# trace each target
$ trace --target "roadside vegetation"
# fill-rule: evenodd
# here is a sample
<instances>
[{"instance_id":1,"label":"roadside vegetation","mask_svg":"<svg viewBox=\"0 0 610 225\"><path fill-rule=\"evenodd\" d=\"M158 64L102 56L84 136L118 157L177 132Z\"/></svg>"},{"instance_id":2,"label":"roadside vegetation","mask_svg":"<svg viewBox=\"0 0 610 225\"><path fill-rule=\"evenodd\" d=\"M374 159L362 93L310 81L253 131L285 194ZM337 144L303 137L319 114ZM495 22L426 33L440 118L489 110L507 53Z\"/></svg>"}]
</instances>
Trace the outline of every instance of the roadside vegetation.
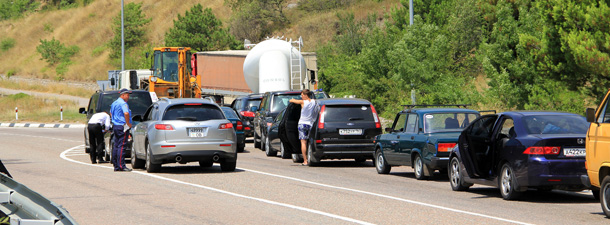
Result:
<instances>
[{"instance_id":1,"label":"roadside vegetation","mask_svg":"<svg viewBox=\"0 0 610 225\"><path fill-rule=\"evenodd\" d=\"M22 93L11 95L0 95L0 105L4 106L0 112L0 121L5 122L25 123L30 122L37 122L48 123L52 122L57 123L85 123L87 118L83 115L78 113L79 105L73 101L41 98L35 97ZM60 107L63 107L63 120L61 120L60 111ZM15 113L15 106L18 110L18 120L16 120Z\"/></svg>"},{"instance_id":2,"label":"roadside vegetation","mask_svg":"<svg viewBox=\"0 0 610 225\"><path fill-rule=\"evenodd\" d=\"M62 83L40 84L31 84L23 82L16 82L12 80L8 79L0 79L0 87L5 88L19 90L26 90L47 93L52 93L63 94L72 96L76 96L86 98L90 98L94 91L86 88L81 88Z\"/></svg>"}]
</instances>

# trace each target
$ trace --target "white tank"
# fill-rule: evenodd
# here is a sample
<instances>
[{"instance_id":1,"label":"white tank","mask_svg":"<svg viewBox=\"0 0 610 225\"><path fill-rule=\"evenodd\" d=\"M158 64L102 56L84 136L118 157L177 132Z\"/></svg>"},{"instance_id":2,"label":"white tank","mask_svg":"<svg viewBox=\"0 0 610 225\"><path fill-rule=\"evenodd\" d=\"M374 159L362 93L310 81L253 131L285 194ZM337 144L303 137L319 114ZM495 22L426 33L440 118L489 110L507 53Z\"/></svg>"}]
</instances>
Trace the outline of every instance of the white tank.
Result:
<instances>
[{"instance_id":1,"label":"white tank","mask_svg":"<svg viewBox=\"0 0 610 225\"><path fill-rule=\"evenodd\" d=\"M301 75L304 80L307 67L303 58L296 48L293 49L291 44L287 41L276 39L269 39L258 44L249 52L245 59L243 69L245 81L253 93L262 93L270 91L290 90L290 54L292 50L295 57L300 57L301 61Z\"/></svg>"}]
</instances>

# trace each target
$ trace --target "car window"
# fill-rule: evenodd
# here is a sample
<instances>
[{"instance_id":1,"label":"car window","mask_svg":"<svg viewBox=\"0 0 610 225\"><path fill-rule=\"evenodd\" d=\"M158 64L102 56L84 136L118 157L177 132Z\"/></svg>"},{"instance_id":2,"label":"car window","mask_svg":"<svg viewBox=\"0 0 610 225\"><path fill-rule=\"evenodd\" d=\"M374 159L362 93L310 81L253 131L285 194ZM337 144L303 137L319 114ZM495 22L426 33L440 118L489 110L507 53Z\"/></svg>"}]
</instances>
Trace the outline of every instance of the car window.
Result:
<instances>
[{"instance_id":1,"label":"car window","mask_svg":"<svg viewBox=\"0 0 610 225\"><path fill-rule=\"evenodd\" d=\"M88 110L89 113L92 114L94 113L98 99L99 99L99 95L98 94L94 94L91 98L89 103Z\"/></svg>"},{"instance_id":2,"label":"car window","mask_svg":"<svg viewBox=\"0 0 610 225\"><path fill-rule=\"evenodd\" d=\"M473 113L432 113L424 115L424 128L426 133L445 132L451 132L460 131L470 124L470 122L474 120L479 117L479 114Z\"/></svg>"},{"instance_id":3,"label":"car window","mask_svg":"<svg viewBox=\"0 0 610 225\"><path fill-rule=\"evenodd\" d=\"M411 113L410 113L407 120L405 132L408 133L417 133L417 118L418 120L417 114Z\"/></svg>"},{"instance_id":4,"label":"car window","mask_svg":"<svg viewBox=\"0 0 610 225\"><path fill-rule=\"evenodd\" d=\"M497 116L493 115L495 116L490 116L484 117L477 121L473 123L468 133L470 136L484 138L488 138L492 131L493 127L495 121Z\"/></svg>"},{"instance_id":5,"label":"car window","mask_svg":"<svg viewBox=\"0 0 610 225\"><path fill-rule=\"evenodd\" d=\"M400 114L398 114L397 118L394 123L393 126L392 130L401 132L405 130L404 129L406 124L407 117L408 115L404 113Z\"/></svg>"},{"instance_id":6,"label":"car window","mask_svg":"<svg viewBox=\"0 0 610 225\"><path fill-rule=\"evenodd\" d=\"M150 95L150 93L146 92L133 92L132 95L131 93L127 102L130 110L131 110L133 115L143 115L146 111L151 104L152 106L152 101Z\"/></svg>"},{"instance_id":7,"label":"car window","mask_svg":"<svg viewBox=\"0 0 610 225\"><path fill-rule=\"evenodd\" d=\"M291 99L301 99L300 93L295 94L279 95L274 96L270 111L273 112L278 112L284 109L288 106L290 98Z\"/></svg>"},{"instance_id":8,"label":"car window","mask_svg":"<svg viewBox=\"0 0 610 225\"><path fill-rule=\"evenodd\" d=\"M528 133L531 134L586 134L589 124L584 117L577 115L538 115L534 116L527 116L523 118L524 124Z\"/></svg>"},{"instance_id":9,"label":"car window","mask_svg":"<svg viewBox=\"0 0 610 225\"><path fill-rule=\"evenodd\" d=\"M261 99L252 99L248 101L245 109L244 110L250 111L250 108L253 106L259 106L261 101Z\"/></svg>"},{"instance_id":10,"label":"car window","mask_svg":"<svg viewBox=\"0 0 610 225\"><path fill-rule=\"evenodd\" d=\"M516 134L514 130L514 122L512 118L505 118L502 124L500 131L499 131L501 138L504 137L512 138L516 137Z\"/></svg>"},{"instance_id":11,"label":"car window","mask_svg":"<svg viewBox=\"0 0 610 225\"><path fill-rule=\"evenodd\" d=\"M102 95L102 99L100 109L101 111L110 112L110 107L113 102L119 98L119 94L117 93L114 93L110 94L106 94Z\"/></svg>"},{"instance_id":12,"label":"car window","mask_svg":"<svg viewBox=\"0 0 610 225\"><path fill-rule=\"evenodd\" d=\"M143 117L144 122L145 121L147 121L151 120L152 111L152 107L153 106L149 107Z\"/></svg>"},{"instance_id":13,"label":"car window","mask_svg":"<svg viewBox=\"0 0 610 225\"><path fill-rule=\"evenodd\" d=\"M374 123L374 118L371 109L369 105L326 105L324 114L324 122L334 122L355 121L373 121Z\"/></svg>"},{"instance_id":14,"label":"car window","mask_svg":"<svg viewBox=\"0 0 610 225\"><path fill-rule=\"evenodd\" d=\"M159 110L158 108L160 107L156 104L152 106L153 110L152 108L151 119L152 120L158 120L159 116Z\"/></svg>"},{"instance_id":15,"label":"car window","mask_svg":"<svg viewBox=\"0 0 610 225\"><path fill-rule=\"evenodd\" d=\"M218 119L225 119L225 117L221 110L214 106L205 104L198 104L196 105L176 105L172 106L166 110L163 116L163 120L177 120L200 121L204 121Z\"/></svg>"},{"instance_id":16,"label":"car window","mask_svg":"<svg viewBox=\"0 0 610 225\"><path fill-rule=\"evenodd\" d=\"M604 104L600 115L598 119L597 120L598 123L610 123L610 111L608 111L608 105L610 102L610 101L607 100Z\"/></svg>"},{"instance_id":17,"label":"car window","mask_svg":"<svg viewBox=\"0 0 610 225\"><path fill-rule=\"evenodd\" d=\"M276 118L275 117L274 123L276 123L276 124L280 122L278 121L281 121L285 113L286 109L285 109L281 111Z\"/></svg>"},{"instance_id":18,"label":"car window","mask_svg":"<svg viewBox=\"0 0 610 225\"><path fill-rule=\"evenodd\" d=\"M239 118L238 116L232 108L224 107L222 107L222 109L224 113L227 118L231 118L236 119L234 118Z\"/></svg>"}]
</instances>

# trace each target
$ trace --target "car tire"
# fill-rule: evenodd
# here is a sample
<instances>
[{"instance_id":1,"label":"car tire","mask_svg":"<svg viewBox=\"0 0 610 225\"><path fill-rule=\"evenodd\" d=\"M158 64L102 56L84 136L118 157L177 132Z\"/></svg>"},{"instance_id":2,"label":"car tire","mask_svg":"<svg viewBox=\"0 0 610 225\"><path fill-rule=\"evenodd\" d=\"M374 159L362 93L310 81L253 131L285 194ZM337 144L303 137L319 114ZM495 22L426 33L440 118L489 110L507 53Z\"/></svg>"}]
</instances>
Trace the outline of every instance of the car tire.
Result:
<instances>
[{"instance_id":1,"label":"car tire","mask_svg":"<svg viewBox=\"0 0 610 225\"><path fill-rule=\"evenodd\" d=\"M204 168L208 168L213 166L213 161L211 160L200 160L199 163L200 167Z\"/></svg>"},{"instance_id":2,"label":"car tire","mask_svg":"<svg viewBox=\"0 0 610 225\"><path fill-rule=\"evenodd\" d=\"M513 170L509 163L505 163L501 168L500 178L498 180L498 186L500 189L501 194L504 200L514 200L518 198L522 193L523 192L518 191L519 189L516 182L516 178Z\"/></svg>"},{"instance_id":3,"label":"car tire","mask_svg":"<svg viewBox=\"0 0 610 225\"><path fill-rule=\"evenodd\" d=\"M238 145L237 148L237 152L244 152L245 147L245 143L241 145Z\"/></svg>"},{"instance_id":4,"label":"car tire","mask_svg":"<svg viewBox=\"0 0 610 225\"><path fill-rule=\"evenodd\" d=\"M139 159L137 157L135 149L132 149L131 154L131 164L133 169L140 169L145 167L145 160Z\"/></svg>"},{"instance_id":5,"label":"car tire","mask_svg":"<svg viewBox=\"0 0 610 225\"><path fill-rule=\"evenodd\" d=\"M414 164L414 170L415 178L418 180L423 180L427 179L427 177L424 172L424 171L426 168L422 159L420 155L418 154L415 155Z\"/></svg>"},{"instance_id":6,"label":"car tire","mask_svg":"<svg viewBox=\"0 0 610 225\"><path fill-rule=\"evenodd\" d=\"M375 154L375 161L374 159L376 169L378 174L389 174L391 167L387 162L385 159L385 158L380 149L378 149Z\"/></svg>"},{"instance_id":7,"label":"car tire","mask_svg":"<svg viewBox=\"0 0 610 225\"><path fill-rule=\"evenodd\" d=\"M253 137L254 141L253 139L254 143L254 147L260 149L261 149L261 141L260 137L255 133L257 132L254 132L254 139Z\"/></svg>"},{"instance_id":8,"label":"car tire","mask_svg":"<svg viewBox=\"0 0 610 225\"><path fill-rule=\"evenodd\" d=\"M600 189L596 188L594 188L592 187L591 191L595 200L600 200Z\"/></svg>"},{"instance_id":9,"label":"car tire","mask_svg":"<svg viewBox=\"0 0 610 225\"><path fill-rule=\"evenodd\" d=\"M456 157L452 157L450 161L449 168L449 178L451 187L453 191L466 191L474 184L466 183L464 180L463 174L461 172L461 166L458 158Z\"/></svg>"},{"instance_id":10,"label":"car tire","mask_svg":"<svg viewBox=\"0 0 610 225\"><path fill-rule=\"evenodd\" d=\"M602 209L607 218L610 218L610 176L605 176L601 184L600 189L600 201Z\"/></svg>"},{"instance_id":11,"label":"car tire","mask_svg":"<svg viewBox=\"0 0 610 225\"><path fill-rule=\"evenodd\" d=\"M235 171L236 167L236 162L226 162L224 161L220 163L221 169L222 171L227 172Z\"/></svg>"},{"instance_id":12,"label":"car tire","mask_svg":"<svg viewBox=\"0 0 610 225\"><path fill-rule=\"evenodd\" d=\"M291 158L291 154L286 151L284 146L283 142L280 142L280 155L282 159L286 159Z\"/></svg>"},{"instance_id":13,"label":"car tire","mask_svg":"<svg viewBox=\"0 0 610 225\"><path fill-rule=\"evenodd\" d=\"M304 160L301 154L291 154L291 156L293 163L303 163L304 161Z\"/></svg>"},{"instance_id":14,"label":"car tire","mask_svg":"<svg viewBox=\"0 0 610 225\"><path fill-rule=\"evenodd\" d=\"M269 139L267 136L265 139L265 145L264 149L265 149L266 156L270 157L275 156L277 156L277 151L273 150L270 145L269 140Z\"/></svg>"},{"instance_id":15,"label":"car tire","mask_svg":"<svg viewBox=\"0 0 610 225\"><path fill-rule=\"evenodd\" d=\"M147 144L146 153L146 159L145 163L146 169L148 173L154 173L159 172L161 168L161 164L158 164L152 163L152 159L151 158L152 152L150 148L150 145Z\"/></svg>"},{"instance_id":16,"label":"car tire","mask_svg":"<svg viewBox=\"0 0 610 225\"><path fill-rule=\"evenodd\" d=\"M307 146L307 165L311 167L314 166L316 166L319 162L320 160L314 156L312 146L313 145L309 144Z\"/></svg>"}]
</instances>

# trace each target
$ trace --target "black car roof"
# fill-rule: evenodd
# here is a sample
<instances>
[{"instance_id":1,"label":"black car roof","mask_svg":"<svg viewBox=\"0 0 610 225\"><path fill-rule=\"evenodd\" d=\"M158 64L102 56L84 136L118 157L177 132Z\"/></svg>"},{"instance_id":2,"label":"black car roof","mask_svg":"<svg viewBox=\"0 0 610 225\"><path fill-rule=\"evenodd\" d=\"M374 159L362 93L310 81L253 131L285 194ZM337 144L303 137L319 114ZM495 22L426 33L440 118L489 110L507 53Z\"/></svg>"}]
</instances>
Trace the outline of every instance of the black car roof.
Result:
<instances>
[{"instance_id":1,"label":"black car roof","mask_svg":"<svg viewBox=\"0 0 610 225\"><path fill-rule=\"evenodd\" d=\"M106 91L102 91L98 92L102 95L105 94L118 94L119 92L119 90L110 90ZM143 92L148 93L148 91L146 90L130 90L133 92Z\"/></svg>"},{"instance_id":2,"label":"black car roof","mask_svg":"<svg viewBox=\"0 0 610 225\"><path fill-rule=\"evenodd\" d=\"M352 104L359 105L367 105L371 104L370 102L364 99L352 98L329 98L325 99L317 99L318 103L321 105L348 105Z\"/></svg>"}]
</instances>

